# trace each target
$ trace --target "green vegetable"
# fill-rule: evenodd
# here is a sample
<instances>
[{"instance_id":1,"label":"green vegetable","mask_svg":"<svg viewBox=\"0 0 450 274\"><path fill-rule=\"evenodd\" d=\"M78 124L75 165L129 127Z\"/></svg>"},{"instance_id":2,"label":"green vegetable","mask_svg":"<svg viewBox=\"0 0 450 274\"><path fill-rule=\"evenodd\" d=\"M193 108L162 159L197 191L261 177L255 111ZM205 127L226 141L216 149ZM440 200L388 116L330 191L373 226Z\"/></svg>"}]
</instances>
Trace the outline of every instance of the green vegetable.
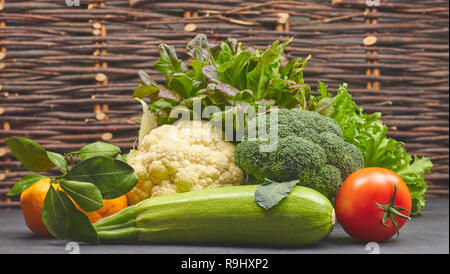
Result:
<instances>
[{"instance_id":1,"label":"green vegetable","mask_svg":"<svg viewBox=\"0 0 450 274\"><path fill-rule=\"evenodd\" d=\"M133 168L129 166L120 154L120 148L110 144L99 142L84 146L77 151L61 155L57 153L47 151L39 144L32 140L25 138L13 137L6 140L8 147L24 166L31 171L46 171L57 166L62 174L55 177L50 177L50 184L58 184L64 191L50 187L45 198L42 210L42 221L53 236L60 239L82 240L89 243L98 243L98 237L88 217L82 212L77 209L70 198L72 198L84 211L95 211L103 206L103 199L112 199L125 194L135 186L138 180ZM12 196L18 195L45 176L38 174L28 174L18 181L7 195ZM79 156L83 161L76 162L74 156Z\"/></svg>"},{"instance_id":2,"label":"green vegetable","mask_svg":"<svg viewBox=\"0 0 450 274\"><path fill-rule=\"evenodd\" d=\"M101 243L111 242L143 240L152 243L228 243L249 244L288 245L292 246L312 243L322 239L330 233L335 222L334 210L330 202L321 194L309 188L298 186L294 188L289 196L284 199L276 206L268 210L259 207L254 200L254 195L257 185L236 186L195 191L151 198L129 207L116 214L103 219L93 225L96 230Z\"/></svg>"},{"instance_id":3,"label":"green vegetable","mask_svg":"<svg viewBox=\"0 0 450 274\"><path fill-rule=\"evenodd\" d=\"M364 154L364 167L381 167L389 169L400 175L407 185L411 193L412 199L412 212L420 214L425 206L425 200L424 196L427 190L427 185L424 178L424 173L429 172L433 165L430 159L426 157L419 158L408 154L403 143L387 136L388 127L381 122L381 113L376 113L370 114L364 113L362 108L358 107L347 90L348 88L347 83L340 86L335 97L326 91L327 87L320 82L321 96L312 99L313 102L317 102L316 107L323 101L328 101L328 108L325 112L327 116L334 119L339 125L343 133L343 137L345 141L354 145ZM315 108L314 103L309 108Z\"/></svg>"},{"instance_id":4,"label":"green vegetable","mask_svg":"<svg viewBox=\"0 0 450 274\"><path fill-rule=\"evenodd\" d=\"M215 120L219 117L225 117L227 105L235 107L230 118L236 118L238 110L243 110L250 106L260 106L267 107L274 105L290 108L304 106L311 90L303 81L303 69L310 57L304 59L298 58L285 63L282 55L286 47L292 42L293 38L283 43L276 41L265 51L256 50L251 48L245 49L237 40L230 38L220 44L215 45L208 42L205 35L199 34L186 45L186 54L192 58L189 65L178 58L173 46L161 44L159 48L160 57L154 65L155 69L166 76L166 87L157 84L149 75L142 71L139 72L140 84L133 93L133 97L141 99L148 96L152 103L150 110L155 114L158 125L177 121L169 117L170 111L177 106L182 106L193 112L193 102L198 101L203 107L212 106L218 107L219 111L212 116L202 117L206 119ZM201 116L201 112L196 114Z\"/></svg>"},{"instance_id":5,"label":"green vegetable","mask_svg":"<svg viewBox=\"0 0 450 274\"><path fill-rule=\"evenodd\" d=\"M299 179L299 184L311 187L326 195L330 200L334 199L341 184L348 174L364 167L363 157L360 151L351 144L344 142L342 132L338 124L332 119L323 116L313 111L294 109L289 110L281 109L260 115L248 122L243 141L236 146L235 153L236 163L247 173L253 176L261 182L266 179L283 182ZM268 136L275 133L277 138L269 138L269 140L278 140L274 145L274 151L266 152L261 151L261 147L267 144L264 134L251 141L249 137L249 132L257 127L261 120L266 120L264 129ZM269 132L277 126L279 132ZM277 113L278 119L273 118Z\"/></svg>"}]
</instances>

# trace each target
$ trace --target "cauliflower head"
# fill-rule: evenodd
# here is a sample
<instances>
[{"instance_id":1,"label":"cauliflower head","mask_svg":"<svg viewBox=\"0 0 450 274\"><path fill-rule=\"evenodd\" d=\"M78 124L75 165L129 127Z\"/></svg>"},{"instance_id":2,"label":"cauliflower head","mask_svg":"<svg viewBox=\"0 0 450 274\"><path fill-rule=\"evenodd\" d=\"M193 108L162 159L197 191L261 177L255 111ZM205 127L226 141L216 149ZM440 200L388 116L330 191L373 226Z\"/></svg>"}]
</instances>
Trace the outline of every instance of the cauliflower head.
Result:
<instances>
[{"instance_id":1,"label":"cauliflower head","mask_svg":"<svg viewBox=\"0 0 450 274\"><path fill-rule=\"evenodd\" d=\"M138 184L126 195L130 204L134 204L151 197L204 189L238 185L244 181L244 173L235 163L234 159L235 149L234 145L223 140L222 131L214 127L210 122L195 120L193 121L182 121L174 125L164 125L152 130L149 134L144 137L137 150L131 150L127 157L128 164L133 167L139 179Z\"/></svg>"}]
</instances>

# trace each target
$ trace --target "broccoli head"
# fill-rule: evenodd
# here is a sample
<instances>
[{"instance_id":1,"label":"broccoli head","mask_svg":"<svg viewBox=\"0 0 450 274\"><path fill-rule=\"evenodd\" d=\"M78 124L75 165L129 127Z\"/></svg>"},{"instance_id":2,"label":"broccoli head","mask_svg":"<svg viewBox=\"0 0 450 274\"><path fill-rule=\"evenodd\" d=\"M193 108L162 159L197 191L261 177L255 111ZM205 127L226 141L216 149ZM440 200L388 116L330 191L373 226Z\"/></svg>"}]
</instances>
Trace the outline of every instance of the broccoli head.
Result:
<instances>
[{"instance_id":1,"label":"broccoli head","mask_svg":"<svg viewBox=\"0 0 450 274\"><path fill-rule=\"evenodd\" d=\"M364 160L362 153L354 145L344 142L342 132L336 121L312 111L297 109L281 109L265 114L261 114L247 123L242 141L235 147L235 161L247 174L251 175L261 182L266 178L279 182L290 181L299 178L299 184L313 188L327 196L330 200L334 199L340 186L347 176L359 169L363 168ZM274 142L273 151L267 152L261 149L262 146L267 146L270 142Z\"/></svg>"}]
</instances>

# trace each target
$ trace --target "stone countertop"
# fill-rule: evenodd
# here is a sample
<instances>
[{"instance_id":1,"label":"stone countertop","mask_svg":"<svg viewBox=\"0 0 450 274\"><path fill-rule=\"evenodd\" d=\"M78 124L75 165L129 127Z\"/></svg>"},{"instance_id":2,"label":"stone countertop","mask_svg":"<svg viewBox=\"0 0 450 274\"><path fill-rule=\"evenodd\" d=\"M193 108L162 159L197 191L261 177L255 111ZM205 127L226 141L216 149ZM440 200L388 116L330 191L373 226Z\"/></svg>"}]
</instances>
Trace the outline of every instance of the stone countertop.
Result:
<instances>
[{"instance_id":1,"label":"stone countertop","mask_svg":"<svg viewBox=\"0 0 450 274\"><path fill-rule=\"evenodd\" d=\"M266 254L329 253L336 254L347 253L369 253L373 251L383 254L392 253L398 254L409 253L433 253L449 253L449 202L448 198L436 198L428 200L423 216L414 218L406 223L400 233L400 237L392 239L375 247L358 242L349 237L340 226L336 225L333 231L324 239L314 244L298 248L279 248L239 246L207 245L164 245L158 244L108 245L93 246L58 240L50 237L36 235L29 231L26 226L20 209L0 210L0 254L11 253L42 253L46 254L69 253L74 250L72 246L76 245L75 250L80 253L117 254L130 253L175 254Z\"/></svg>"}]
</instances>

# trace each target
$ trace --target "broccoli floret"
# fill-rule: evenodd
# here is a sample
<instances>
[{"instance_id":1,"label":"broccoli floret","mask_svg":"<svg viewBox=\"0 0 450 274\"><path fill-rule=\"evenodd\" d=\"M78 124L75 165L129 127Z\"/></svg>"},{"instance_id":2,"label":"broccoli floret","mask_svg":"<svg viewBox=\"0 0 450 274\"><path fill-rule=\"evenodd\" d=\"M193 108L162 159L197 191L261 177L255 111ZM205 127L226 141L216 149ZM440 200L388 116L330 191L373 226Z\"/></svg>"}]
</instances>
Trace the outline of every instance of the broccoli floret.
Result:
<instances>
[{"instance_id":1,"label":"broccoli floret","mask_svg":"<svg viewBox=\"0 0 450 274\"><path fill-rule=\"evenodd\" d=\"M364 157L362 153L357 147L352 144L344 142L344 146L342 151L343 159L335 164L341 171L342 180L344 181L348 176L357 170L362 169L364 166Z\"/></svg>"},{"instance_id":2,"label":"broccoli floret","mask_svg":"<svg viewBox=\"0 0 450 274\"><path fill-rule=\"evenodd\" d=\"M303 173L301 172L299 176L299 185L301 185L312 188L320 192L333 201L337 194L337 192L342 184L341 175L340 170L336 167L332 165L327 164L316 171L311 171Z\"/></svg>"},{"instance_id":3,"label":"broccoli floret","mask_svg":"<svg viewBox=\"0 0 450 274\"><path fill-rule=\"evenodd\" d=\"M269 155L270 170L271 174L267 174L266 178L279 181L281 182L290 180L294 178L298 177L299 171L307 167L314 170L323 166L326 161L325 151L318 145L301 137L293 136L288 136L288 137L280 139L276 150Z\"/></svg>"},{"instance_id":4,"label":"broccoli floret","mask_svg":"<svg viewBox=\"0 0 450 274\"><path fill-rule=\"evenodd\" d=\"M261 182L266 178L280 182L298 179L300 184L309 186L317 190L333 200L343 180L353 172L363 167L364 161L362 153L354 146L344 141L342 132L336 121L312 111L296 109L281 109L267 114L261 114L247 124L242 142L237 145L235 151L235 161L246 173L251 175ZM269 137L276 133L277 140L274 151L264 153L260 149L261 145L267 145L269 141L275 138L262 138L256 133L257 140L249 139L249 132L249 128L256 128L260 119L265 119L265 131ZM278 132L270 132L274 125L278 127ZM278 119L272 119L275 113L278 114Z\"/></svg>"}]
</instances>

